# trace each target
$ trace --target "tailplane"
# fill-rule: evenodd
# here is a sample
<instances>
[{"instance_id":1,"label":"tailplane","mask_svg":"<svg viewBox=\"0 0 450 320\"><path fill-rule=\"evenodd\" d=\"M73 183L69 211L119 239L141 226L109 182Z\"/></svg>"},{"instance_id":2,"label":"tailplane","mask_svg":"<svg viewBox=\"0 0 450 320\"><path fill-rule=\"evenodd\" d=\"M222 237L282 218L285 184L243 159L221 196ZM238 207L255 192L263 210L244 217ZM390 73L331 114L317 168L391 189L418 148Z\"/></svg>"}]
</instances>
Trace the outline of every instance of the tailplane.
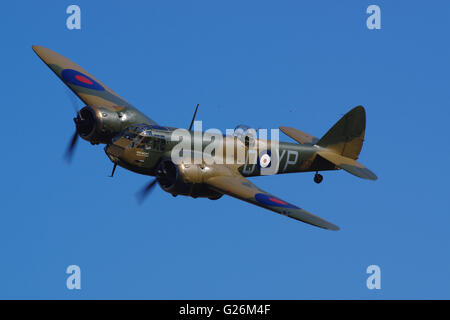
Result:
<instances>
[{"instance_id":1,"label":"tailplane","mask_svg":"<svg viewBox=\"0 0 450 320\"><path fill-rule=\"evenodd\" d=\"M343 156L337 154L333 152L327 151L318 151L317 154L323 158L334 164L337 168L342 169L346 171L351 174L363 179L372 180L377 180L377 176L370 170L360 163L353 159Z\"/></svg>"},{"instance_id":2,"label":"tailplane","mask_svg":"<svg viewBox=\"0 0 450 320\"><path fill-rule=\"evenodd\" d=\"M373 172L357 161L363 145L364 140L366 120L365 109L361 106L357 106L344 115L323 137L319 139L311 135L291 127L280 127L280 130L300 144L314 145L318 147L317 155L335 165L337 169L342 169L360 178L371 180L377 180L377 176Z\"/></svg>"},{"instance_id":3,"label":"tailplane","mask_svg":"<svg viewBox=\"0 0 450 320\"><path fill-rule=\"evenodd\" d=\"M364 108L360 105L351 110L340 119L315 145L324 148L317 152L318 155L332 163L337 167L363 179L373 180L377 180L377 176L373 172L357 161L363 145L365 132L366 117Z\"/></svg>"}]
</instances>

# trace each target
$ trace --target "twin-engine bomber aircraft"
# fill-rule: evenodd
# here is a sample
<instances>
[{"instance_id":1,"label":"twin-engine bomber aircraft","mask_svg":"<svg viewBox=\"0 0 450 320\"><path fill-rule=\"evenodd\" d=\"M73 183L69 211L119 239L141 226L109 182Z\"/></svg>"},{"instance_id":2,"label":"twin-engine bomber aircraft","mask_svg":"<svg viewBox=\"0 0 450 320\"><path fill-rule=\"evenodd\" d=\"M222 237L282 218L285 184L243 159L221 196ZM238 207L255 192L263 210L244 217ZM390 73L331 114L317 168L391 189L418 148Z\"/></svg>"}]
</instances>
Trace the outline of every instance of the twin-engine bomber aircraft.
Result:
<instances>
[{"instance_id":1,"label":"twin-engine bomber aircraft","mask_svg":"<svg viewBox=\"0 0 450 320\"><path fill-rule=\"evenodd\" d=\"M315 226L331 230L340 230L337 226L323 219L260 189L245 177L260 176L262 169L272 158L267 148L272 143L268 140L266 145L250 140L248 135L226 136L222 139L230 141L247 152L251 145L257 145L256 153L259 157L256 165L250 165L238 161L214 163L203 161L199 164L175 163L171 157L171 152L177 143L171 140L171 135L175 128L160 125L142 113L75 63L55 52L41 46L33 46L33 50L42 60L87 106L78 111L75 120L76 130L65 155L70 159L79 136L93 144L106 144L105 152L114 165L112 175L117 165L134 172L155 177L140 193L141 200L151 191L157 182L163 190L174 195L182 195L194 197L206 197L215 201L225 194ZM320 139L290 127L280 127L281 131L297 142L295 143L279 142L279 153L277 173L315 172L314 181L319 184L323 178L318 171L342 169L358 177L376 181L377 176L357 161L363 144L365 131L365 109L361 106L357 106L346 114ZM188 132L194 140L197 136L192 129L197 107ZM201 142L201 152L204 153L205 143Z\"/></svg>"}]
</instances>

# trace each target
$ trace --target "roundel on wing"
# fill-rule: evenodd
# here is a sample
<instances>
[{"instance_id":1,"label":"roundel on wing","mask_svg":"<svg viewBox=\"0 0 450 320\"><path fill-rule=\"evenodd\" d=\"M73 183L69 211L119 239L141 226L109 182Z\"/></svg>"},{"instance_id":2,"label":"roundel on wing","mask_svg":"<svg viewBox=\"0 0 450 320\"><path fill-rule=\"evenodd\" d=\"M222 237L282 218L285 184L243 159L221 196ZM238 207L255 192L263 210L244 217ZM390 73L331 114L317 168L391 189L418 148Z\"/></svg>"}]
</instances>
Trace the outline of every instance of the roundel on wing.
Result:
<instances>
[{"instance_id":1,"label":"roundel on wing","mask_svg":"<svg viewBox=\"0 0 450 320\"><path fill-rule=\"evenodd\" d=\"M105 90L104 87L94 80L88 76L78 71L71 69L64 69L61 74L62 77L65 82L75 85L94 90L101 91Z\"/></svg>"},{"instance_id":2,"label":"roundel on wing","mask_svg":"<svg viewBox=\"0 0 450 320\"><path fill-rule=\"evenodd\" d=\"M263 205L276 206L276 207L293 208L299 208L282 200L276 197L261 193L258 193L254 196L257 201Z\"/></svg>"}]
</instances>

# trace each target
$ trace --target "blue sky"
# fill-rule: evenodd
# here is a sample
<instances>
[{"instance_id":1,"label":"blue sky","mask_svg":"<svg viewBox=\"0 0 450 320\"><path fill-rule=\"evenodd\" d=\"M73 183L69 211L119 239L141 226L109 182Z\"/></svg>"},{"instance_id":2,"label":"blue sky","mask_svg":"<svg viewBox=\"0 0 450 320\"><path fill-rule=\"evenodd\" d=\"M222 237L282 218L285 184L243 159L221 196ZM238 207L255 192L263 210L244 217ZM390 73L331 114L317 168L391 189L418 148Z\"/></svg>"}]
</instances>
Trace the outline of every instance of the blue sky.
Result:
<instances>
[{"instance_id":1,"label":"blue sky","mask_svg":"<svg viewBox=\"0 0 450 320\"><path fill-rule=\"evenodd\" d=\"M65 26L67 1L8 2L3 4L0 25L2 35L1 68L3 139L0 217L0 298L79 299L381 299L450 298L448 164L450 160L448 145L450 46L447 42L449 2L397 1L170 1L76 1L82 11L82 29L70 31ZM378 182L364 181L341 171L324 173L324 182L316 186L311 173L252 178L260 187L341 226L339 233L315 228L226 196L217 201L171 196L158 188L141 207L137 205L134 195L150 179L118 168L114 179L108 178L112 166L101 147L80 142L71 167L62 161L62 155L73 132L73 110L66 88L32 52L31 44L45 45L75 61L157 122L171 126L188 127L195 104L200 103L198 118L205 126L224 130L240 123L266 128L290 125L320 137L346 112L360 103L367 111L366 141L359 160L380 176ZM65 269L72 264L81 266L82 290L67 290ZM371 4L380 5L382 30L367 30L365 9ZM373 263L381 267L381 290L366 289L366 268Z\"/></svg>"}]
</instances>

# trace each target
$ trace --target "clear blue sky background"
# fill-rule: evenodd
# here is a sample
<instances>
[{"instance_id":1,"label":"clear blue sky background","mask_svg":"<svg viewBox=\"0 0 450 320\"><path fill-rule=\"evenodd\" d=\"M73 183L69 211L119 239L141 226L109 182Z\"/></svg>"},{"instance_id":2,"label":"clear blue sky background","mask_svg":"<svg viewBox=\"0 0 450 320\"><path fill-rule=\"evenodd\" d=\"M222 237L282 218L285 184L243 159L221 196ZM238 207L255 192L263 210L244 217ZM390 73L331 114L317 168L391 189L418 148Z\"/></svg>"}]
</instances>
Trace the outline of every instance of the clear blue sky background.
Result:
<instances>
[{"instance_id":1,"label":"clear blue sky background","mask_svg":"<svg viewBox=\"0 0 450 320\"><path fill-rule=\"evenodd\" d=\"M82 9L82 31L68 31L65 26L67 1L3 2L0 26L2 42L1 59L2 135L0 225L0 298L204 299L405 298L450 298L450 287L448 167L450 46L448 42L450 1L221 1L75 1ZM290 125L320 137L346 112L360 103L367 109L366 142L359 160L379 175L378 182L364 181L341 171L325 173L323 184L315 185L312 172L251 179L260 187L340 225L338 233L319 229L226 196L217 201L171 196L157 188L144 205L138 207L134 194L150 179L118 168L115 179L108 178L112 165L101 147L80 141L71 167L62 162L62 155L73 132L73 110L66 88L31 50L32 43L46 46L72 59L159 123L173 126L188 127L195 104L200 103L198 118L209 128L229 129L240 123L269 128ZM82 267L82 290L67 291L65 268L73 263ZM382 9L382 30L371 31L366 28L366 7L377 3ZM381 291L366 289L366 267L374 263L382 267Z\"/></svg>"}]
</instances>

